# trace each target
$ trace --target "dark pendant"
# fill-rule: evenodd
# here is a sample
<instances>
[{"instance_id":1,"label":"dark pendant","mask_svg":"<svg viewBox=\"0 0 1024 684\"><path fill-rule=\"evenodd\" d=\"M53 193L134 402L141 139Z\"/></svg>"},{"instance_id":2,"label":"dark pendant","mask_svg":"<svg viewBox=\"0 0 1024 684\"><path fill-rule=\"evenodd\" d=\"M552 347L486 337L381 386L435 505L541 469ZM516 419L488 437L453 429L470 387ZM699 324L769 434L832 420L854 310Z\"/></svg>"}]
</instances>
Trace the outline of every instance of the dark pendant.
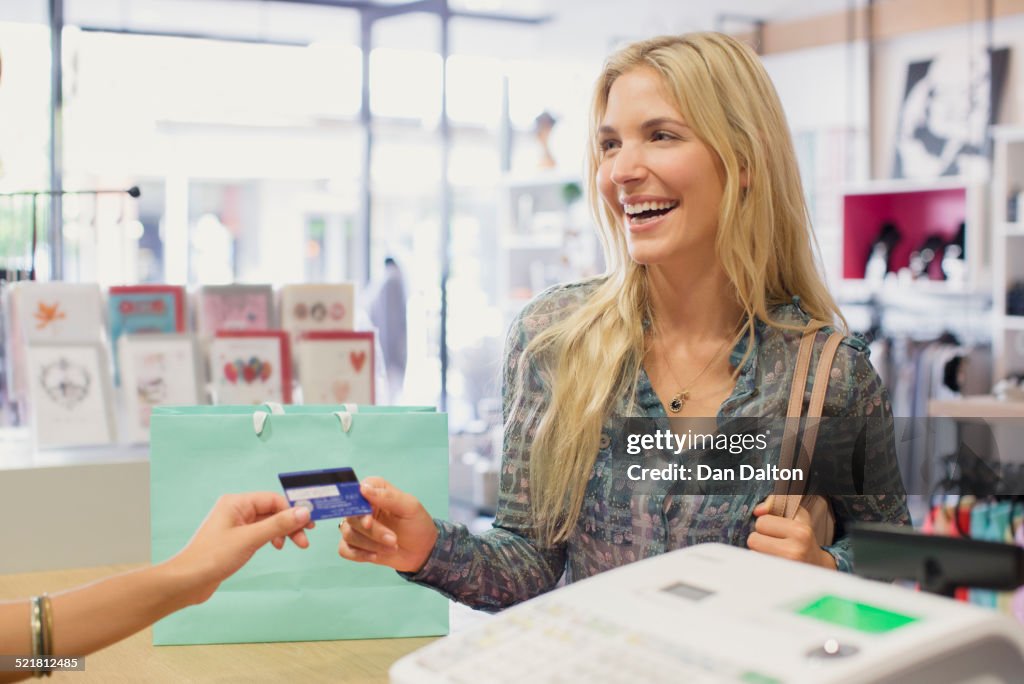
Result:
<instances>
[{"instance_id":1,"label":"dark pendant","mask_svg":"<svg viewBox=\"0 0 1024 684\"><path fill-rule=\"evenodd\" d=\"M681 411L685 402L688 398L688 393L684 391L675 395L671 400L669 404L669 408L673 413L677 413Z\"/></svg>"}]
</instances>

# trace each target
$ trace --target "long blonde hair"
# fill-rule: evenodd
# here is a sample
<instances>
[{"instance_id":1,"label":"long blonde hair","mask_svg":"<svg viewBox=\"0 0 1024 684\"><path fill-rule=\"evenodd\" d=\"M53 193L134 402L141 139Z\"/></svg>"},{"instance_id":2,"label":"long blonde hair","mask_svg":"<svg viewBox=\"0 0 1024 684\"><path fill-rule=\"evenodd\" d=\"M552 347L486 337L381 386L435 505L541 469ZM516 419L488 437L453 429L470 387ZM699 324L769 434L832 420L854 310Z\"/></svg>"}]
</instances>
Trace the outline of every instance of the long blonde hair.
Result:
<instances>
[{"instance_id":1,"label":"long blonde hair","mask_svg":"<svg viewBox=\"0 0 1024 684\"><path fill-rule=\"evenodd\" d=\"M711 32L654 38L629 45L609 57L598 79L592 103L586 184L608 267L605 278L575 311L535 335L518 359L510 420L528 421L523 434L536 433L529 448L531 503L535 532L544 545L566 540L576 524L598 449L602 425L618 401L630 408L646 348L644 321L652 319L645 268L631 260L620 221L598 192L597 175L600 158L596 135L605 113L612 84L622 74L639 67L652 68L662 77L666 90L693 131L719 159L726 174L716 240L717 254L747 319L742 331L752 342L756 320L787 329L794 326L771 320L770 309L799 295L803 309L815 320L843 320L816 267L814 242L790 134L778 96L761 62L749 47L728 36ZM540 415L525 404L525 389L531 364L550 389L549 403Z\"/></svg>"}]
</instances>

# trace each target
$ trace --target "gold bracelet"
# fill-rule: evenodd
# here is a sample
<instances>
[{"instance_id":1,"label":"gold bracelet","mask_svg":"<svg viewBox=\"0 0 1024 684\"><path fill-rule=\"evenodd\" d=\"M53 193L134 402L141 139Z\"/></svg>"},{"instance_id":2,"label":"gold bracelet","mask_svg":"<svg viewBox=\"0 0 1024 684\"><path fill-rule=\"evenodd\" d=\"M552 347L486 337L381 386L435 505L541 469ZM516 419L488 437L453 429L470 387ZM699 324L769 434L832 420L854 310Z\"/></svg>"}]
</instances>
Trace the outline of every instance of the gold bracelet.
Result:
<instances>
[{"instance_id":1,"label":"gold bracelet","mask_svg":"<svg viewBox=\"0 0 1024 684\"><path fill-rule=\"evenodd\" d=\"M42 629L42 657L46 659L53 655L54 648L53 639L53 627L52 604L49 596L45 592L41 595ZM49 678L52 674L52 670L46 669L42 675Z\"/></svg>"},{"instance_id":2,"label":"gold bracelet","mask_svg":"<svg viewBox=\"0 0 1024 684\"><path fill-rule=\"evenodd\" d=\"M43 635L42 632L42 610L40 596L32 596L30 603L30 616L31 638L32 657L35 662L40 662L41 658L42 644ZM36 667L33 673L34 677L38 678L42 677L42 668Z\"/></svg>"}]
</instances>

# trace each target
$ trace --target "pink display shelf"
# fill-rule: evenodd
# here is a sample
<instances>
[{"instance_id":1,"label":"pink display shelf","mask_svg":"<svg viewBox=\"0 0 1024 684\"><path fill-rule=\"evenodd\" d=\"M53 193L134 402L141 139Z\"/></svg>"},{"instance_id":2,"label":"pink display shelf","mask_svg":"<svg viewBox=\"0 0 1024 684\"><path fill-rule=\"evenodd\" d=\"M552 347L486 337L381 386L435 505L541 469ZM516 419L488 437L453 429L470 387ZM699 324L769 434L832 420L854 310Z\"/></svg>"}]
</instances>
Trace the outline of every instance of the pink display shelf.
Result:
<instances>
[{"instance_id":1,"label":"pink display shelf","mask_svg":"<svg viewBox=\"0 0 1024 684\"><path fill-rule=\"evenodd\" d=\"M843 220L843 277L849 279L864 279L865 265L872 245L880 233L883 224L893 222L903 237L894 249L891 262L894 271L908 266L911 252L919 249L930 235L937 235L947 242L953 239L967 216L967 188L946 188L844 195ZM929 271L933 279L940 278L937 259Z\"/></svg>"}]
</instances>

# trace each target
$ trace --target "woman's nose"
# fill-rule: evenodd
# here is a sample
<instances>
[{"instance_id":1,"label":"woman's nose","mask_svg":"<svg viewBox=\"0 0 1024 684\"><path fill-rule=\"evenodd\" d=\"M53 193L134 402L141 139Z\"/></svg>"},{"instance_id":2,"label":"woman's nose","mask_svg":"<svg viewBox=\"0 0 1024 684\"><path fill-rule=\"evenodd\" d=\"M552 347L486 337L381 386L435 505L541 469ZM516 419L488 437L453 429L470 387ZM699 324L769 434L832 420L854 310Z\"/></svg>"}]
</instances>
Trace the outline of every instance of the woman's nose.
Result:
<instances>
[{"instance_id":1,"label":"woman's nose","mask_svg":"<svg viewBox=\"0 0 1024 684\"><path fill-rule=\"evenodd\" d=\"M642 179L647 172L641 152L634 145L624 144L618 151L614 158L610 178L617 186L625 186Z\"/></svg>"}]
</instances>

